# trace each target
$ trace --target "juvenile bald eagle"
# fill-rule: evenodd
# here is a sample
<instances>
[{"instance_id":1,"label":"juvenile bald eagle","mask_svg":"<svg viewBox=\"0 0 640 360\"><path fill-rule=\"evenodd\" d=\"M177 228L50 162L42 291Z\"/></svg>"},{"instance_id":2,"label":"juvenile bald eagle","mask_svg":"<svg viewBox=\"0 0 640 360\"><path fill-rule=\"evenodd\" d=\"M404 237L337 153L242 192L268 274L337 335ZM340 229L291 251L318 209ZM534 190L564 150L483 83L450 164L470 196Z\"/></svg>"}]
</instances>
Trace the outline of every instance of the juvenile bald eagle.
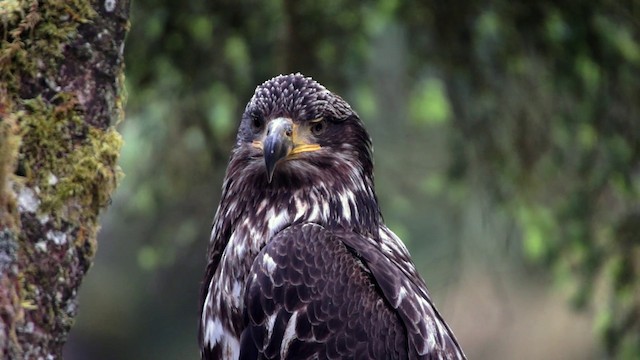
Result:
<instances>
[{"instance_id":1,"label":"juvenile bald eagle","mask_svg":"<svg viewBox=\"0 0 640 360\"><path fill-rule=\"evenodd\" d=\"M358 358L363 359L465 359L453 334L432 303L425 285L401 240L384 225L374 190L371 140L358 116L344 100L313 80L300 74L273 77L258 87L244 112L223 184L221 201L216 214L209 246L206 273L202 289L199 339L202 359L253 359L257 358L318 359Z\"/></svg>"}]
</instances>

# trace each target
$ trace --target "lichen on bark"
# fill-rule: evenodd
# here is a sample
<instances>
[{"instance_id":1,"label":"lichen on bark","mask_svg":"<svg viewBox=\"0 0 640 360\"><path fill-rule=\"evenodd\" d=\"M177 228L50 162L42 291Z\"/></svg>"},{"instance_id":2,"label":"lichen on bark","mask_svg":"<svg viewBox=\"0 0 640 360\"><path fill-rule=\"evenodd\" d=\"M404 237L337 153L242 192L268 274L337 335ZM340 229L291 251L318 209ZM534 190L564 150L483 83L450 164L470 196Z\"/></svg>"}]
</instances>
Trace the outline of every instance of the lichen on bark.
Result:
<instances>
[{"instance_id":1,"label":"lichen on bark","mask_svg":"<svg viewBox=\"0 0 640 360\"><path fill-rule=\"evenodd\" d=\"M128 1L101 2L76 0L10 1L0 1L0 352L3 358L58 358L77 310L76 294L81 281L95 254L99 212L106 206L121 174L116 164L122 140L113 126L122 119L124 102L122 45L128 26Z\"/></svg>"}]
</instances>

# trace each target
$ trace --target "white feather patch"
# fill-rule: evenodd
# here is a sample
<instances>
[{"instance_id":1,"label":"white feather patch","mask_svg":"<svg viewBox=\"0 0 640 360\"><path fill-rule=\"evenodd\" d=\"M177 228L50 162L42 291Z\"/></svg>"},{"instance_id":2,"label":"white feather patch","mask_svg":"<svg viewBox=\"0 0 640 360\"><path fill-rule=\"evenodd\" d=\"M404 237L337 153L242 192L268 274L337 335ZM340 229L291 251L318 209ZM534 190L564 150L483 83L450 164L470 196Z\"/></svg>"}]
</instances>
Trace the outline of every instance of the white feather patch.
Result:
<instances>
[{"instance_id":1,"label":"white feather patch","mask_svg":"<svg viewBox=\"0 0 640 360\"><path fill-rule=\"evenodd\" d=\"M405 297L407 296L407 292L405 287L401 285L398 297L398 301L397 305L395 305L396 307L400 305Z\"/></svg>"},{"instance_id":2,"label":"white feather patch","mask_svg":"<svg viewBox=\"0 0 640 360\"><path fill-rule=\"evenodd\" d=\"M297 311L293 313L288 322L283 337L280 355L281 358L285 359L290 345L293 340L296 339L296 332L295 332L297 321L298 312Z\"/></svg>"},{"instance_id":3,"label":"white feather patch","mask_svg":"<svg viewBox=\"0 0 640 360\"><path fill-rule=\"evenodd\" d=\"M329 219L330 210L329 212L329 202L327 201L323 201L322 204L322 217L324 221L328 221L326 220Z\"/></svg>"},{"instance_id":4,"label":"white feather patch","mask_svg":"<svg viewBox=\"0 0 640 360\"><path fill-rule=\"evenodd\" d=\"M350 206L352 206L354 210L354 216L357 218L359 216L358 211L358 207L356 206L355 195L352 191L348 191L347 194L349 201Z\"/></svg>"},{"instance_id":5,"label":"white feather patch","mask_svg":"<svg viewBox=\"0 0 640 360\"><path fill-rule=\"evenodd\" d=\"M222 338L224 333L224 329L219 319L210 317L205 320L204 317L204 312L203 315L203 321L205 330L204 331L205 335L204 338L205 344L209 344L210 347L212 347L219 343Z\"/></svg>"},{"instance_id":6,"label":"white feather patch","mask_svg":"<svg viewBox=\"0 0 640 360\"><path fill-rule=\"evenodd\" d=\"M289 221L289 213L285 210L280 212L274 216L274 211L269 210L268 215L273 215L268 217L268 236L270 237L278 231L282 229Z\"/></svg>"},{"instance_id":7,"label":"white feather patch","mask_svg":"<svg viewBox=\"0 0 640 360\"><path fill-rule=\"evenodd\" d=\"M263 263L267 272L271 278L273 273L277 266L277 265L272 257L266 253L264 253L263 258Z\"/></svg>"},{"instance_id":8,"label":"white feather patch","mask_svg":"<svg viewBox=\"0 0 640 360\"><path fill-rule=\"evenodd\" d=\"M240 350L239 341L235 337L230 334L228 334L225 338L222 349L222 359L237 359L239 356L239 348Z\"/></svg>"},{"instance_id":9,"label":"white feather patch","mask_svg":"<svg viewBox=\"0 0 640 360\"><path fill-rule=\"evenodd\" d=\"M267 330L268 332L266 340L264 343L266 344L269 343L271 337L273 333L275 321L277 316L277 313L275 313L273 314L267 318Z\"/></svg>"},{"instance_id":10,"label":"white feather patch","mask_svg":"<svg viewBox=\"0 0 640 360\"><path fill-rule=\"evenodd\" d=\"M302 218L306 213L308 209L308 206L306 202L302 202L299 197L300 196L295 196L294 199L295 204L296 208L296 213L294 218L294 222Z\"/></svg>"},{"instance_id":11,"label":"white feather patch","mask_svg":"<svg viewBox=\"0 0 640 360\"><path fill-rule=\"evenodd\" d=\"M427 336L426 347L425 349L421 349L421 354L426 352L432 349L435 349L436 345L436 337L435 339L436 334L440 333L442 332L437 332L436 328L436 324L434 323L434 319L431 317L425 317L425 320L427 328Z\"/></svg>"},{"instance_id":12,"label":"white feather patch","mask_svg":"<svg viewBox=\"0 0 640 360\"><path fill-rule=\"evenodd\" d=\"M242 283L238 281L234 281L232 286L231 293L231 301L236 308L241 308L243 304L242 294L241 293L243 289L243 287Z\"/></svg>"},{"instance_id":13,"label":"white feather patch","mask_svg":"<svg viewBox=\"0 0 640 360\"><path fill-rule=\"evenodd\" d=\"M348 192L346 193L348 194L340 194L339 196L342 207L342 216L344 220L344 221L349 222L351 221L351 211Z\"/></svg>"}]
</instances>

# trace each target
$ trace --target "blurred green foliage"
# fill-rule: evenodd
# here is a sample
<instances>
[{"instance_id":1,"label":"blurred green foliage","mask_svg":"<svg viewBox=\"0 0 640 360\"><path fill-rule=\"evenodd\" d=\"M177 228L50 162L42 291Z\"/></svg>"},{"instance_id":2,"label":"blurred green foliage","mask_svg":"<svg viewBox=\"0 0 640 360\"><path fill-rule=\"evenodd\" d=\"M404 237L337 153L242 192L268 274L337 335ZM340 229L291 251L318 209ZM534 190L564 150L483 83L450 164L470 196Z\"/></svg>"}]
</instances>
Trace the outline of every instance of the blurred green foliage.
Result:
<instances>
[{"instance_id":1,"label":"blurred green foliage","mask_svg":"<svg viewBox=\"0 0 640 360\"><path fill-rule=\"evenodd\" d=\"M471 171L477 174L498 205L508 208L520 225L524 250L531 259L549 266L558 282L574 286L573 303L581 309L594 301L597 312L597 329L609 354L629 358L640 353L640 229L638 202L640 193L640 60L638 53L640 47L640 8L637 2L603 2L577 3L538 2L534 5L514 5L508 2L494 1L482 8L455 9L456 15L464 14L458 22L441 15L429 33L436 34L432 51L437 49L453 107L456 135L451 145L463 151L453 163L449 174L463 182L468 181ZM418 11L407 5L407 15Z\"/></svg>"},{"instance_id":2,"label":"blurred green foliage","mask_svg":"<svg viewBox=\"0 0 640 360\"><path fill-rule=\"evenodd\" d=\"M387 223L407 244L431 286L445 284L458 269L456 261L439 261L443 258L459 259L464 246L438 224L456 227L457 215L479 197L489 197L491 208L511 219L519 230L514 239L525 258L505 252L504 257L549 270L559 287L571 289L575 307L596 309L596 330L609 356L630 359L640 353L640 53L640 4L636 1L544 1L517 3L501 0L433 2L379 1L199 1L137 0L132 5L132 29L126 47L129 100L122 160L127 176L104 223L103 242L134 242L123 247L137 267L121 269L136 284L152 281L150 304L134 298L136 316L152 319L148 324L132 326L125 337L155 328L148 343L172 342L175 354L141 345L131 356L177 358L195 351L198 279L204 267L205 242L239 117L255 86L277 74L301 71L345 97L365 120L376 145L377 187ZM450 271L447 279L429 278L428 263ZM99 250L99 257L116 258L116 249ZM88 294L81 298L84 308L93 298ZM172 294L170 307L165 303L165 294ZM166 310L162 322L155 314Z\"/></svg>"}]
</instances>

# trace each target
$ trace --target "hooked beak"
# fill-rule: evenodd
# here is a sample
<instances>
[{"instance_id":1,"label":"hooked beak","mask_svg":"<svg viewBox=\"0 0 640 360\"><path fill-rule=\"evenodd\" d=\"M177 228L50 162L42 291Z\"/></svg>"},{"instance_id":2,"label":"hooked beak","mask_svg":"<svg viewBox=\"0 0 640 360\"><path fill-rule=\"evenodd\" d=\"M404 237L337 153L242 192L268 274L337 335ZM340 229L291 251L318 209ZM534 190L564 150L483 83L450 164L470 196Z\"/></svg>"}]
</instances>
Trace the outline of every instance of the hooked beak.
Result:
<instances>
[{"instance_id":1,"label":"hooked beak","mask_svg":"<svg viewBox=\"0 0 640 360\"><path fill-rule=\"evenodd\" d=\"M274 171L277 163L288 156L292 151L294 147L293 134L293 123L291 119L283 118L278 118L268 122L266 136L263 142L263 151L267 175L269 183L272 181Z\"/></svg>"},{"instance_id":2,"label":"hooked beak","mask_svg":"<svg viewBox=\"0 0 640 360\"><path fill-rule=\"evenodd\" d=\"M254 140L253 146L263 151L268 182L271 183L275 169L281 161L293 158L299 153L316 151L322 147L318 144L313 142L313 139L307 127L294 124L290 118L279 117L268 122L265 137L261 140Z\"/></svg>"}]
</instances>

